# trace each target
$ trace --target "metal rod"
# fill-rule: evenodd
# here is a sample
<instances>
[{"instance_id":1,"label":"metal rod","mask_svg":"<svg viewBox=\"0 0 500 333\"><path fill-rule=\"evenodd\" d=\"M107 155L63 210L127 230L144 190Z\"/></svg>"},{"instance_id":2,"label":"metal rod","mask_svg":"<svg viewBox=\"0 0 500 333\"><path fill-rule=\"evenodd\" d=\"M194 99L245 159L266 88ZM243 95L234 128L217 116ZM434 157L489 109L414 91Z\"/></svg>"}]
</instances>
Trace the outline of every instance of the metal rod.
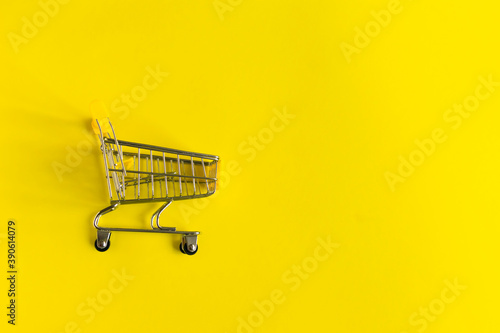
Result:
<instances>
[{"instance_id":1,"label":"metal rod","mask_svg":"<svg viewBox=\"0 0 500 333\"><path fill-rule=\"evenodd\" d=\"M99 227L98 230L108 231L131 232L135 232L156 233L162 233L177 234L188 235L186 236L193 235L199 235L200 233L196 231L181 231L165 229L145 229L123 228L105 228Z\"/></svg>"},{"instance_id":2,"label":"metal rod","mask_svg":"<svg viewBox=\"0 0 500 333\"><path fill-rule=\"evenodd\" d=\"M203 158L201 158L201 161L203 169L204 176L205 178L207 177L206 172L205 166ZM207 193L209 192L209 188L208 179L206 181Z\"/></svg>"},{"instance_id":3,"label":"metal rod","mask_svg":"<svg viewBox=\"0 0 500 333\"><path fill-rule=\"evenodd\" d=\"M117 171L123 171L119 169L112 168L112 170L116 170L110 175L112 176L115 189L117 197L123 197L121 191L121 185L119 179L118 181ZM109 150L107 150L108 156L108 158L115 168L117 165L113 152L114 150L111 144L109 146Z\"/></svg>"},{"instance_id":4,"label":"metal rod","mask_svg":"<svg viewBox=\"0 0 500 333\"><path fill-rule=\"evenodd\" d=\"M160 216L163 211L171 204L173 200L171 198L170 200L166 202L158 212L156 215L156 224L159 229L174 231L177 229L173 227L162 227L159 223Z\"/></svg>"},{"instance_id":5,"label":"metal rod","mask_svg":"<svg viewBox=\"0 0 500 333\"><path fill-rule=\"evenodd\" d=\"M173 192L174 190L174 198L176 195L175 183L172 177ZM170 168L172 173L174 172L173 169L173 162L174 161L170 160Z\"/></svg>"},{"instance_id":6,"label":"metal rod","mask_svg":"<svg viewBox=\"0 0 500 333\"><path fill-rule=\"evenodd\" d=\"M217 180L217 178L207 177L196 176L188 175L178 175L174 172L175 173L166 173L172 177L187 178L204 179L213 180ZM163 176L166 174L162 173L152 173L148 171L133 171L129 170L129 173L133 174L137 174L137 173L145 175L150 175L152 174L158 176ZM119 169L110 168L109 171L114 171L121 172L121 170Z\"/></svg>"},{"instance_id":7,"label":"metal rod","mask_svg":"<svg viewBox=\"0 0 500 333\"><path fill-rule=\"evenodd\" d=\"M117 140L118 144L122 146L126 146L136 148L142 148L148 150L152 150L174 154L180 155L184 155L198 157L202 157L215 160L219 160L219 157L215 155L204 154L195 152L190 152L181 150L162 147L151 145L132 142L121 140ZM108 138L104 138L105 141L111 140L114 141L114 140Z\"/></svg>"},{"instance_id":8,"label":"metal rod","mask_svg":"<svg viewBox=\"0 0 500 333\"><path fill-rule=\"evenodd\" d=\"M165 154L163 151L163 162L164 166L165 180L166 196L167 198L168 196L168 185L167 176L166 163L165 158Z\"/></svg>"},{"instance_id":9,"label":"metal rod","mask_svg":"<svg viewBox=\"0 0 500 333\"><path fill-rule=\"evenodd\" d=\"M149 202L163 202L166 200L163 198L155 198L151 199L135 199L113 200L109 202L112 204L118 203L123 205L126 204L131 204ZM199 198L207 197L213 194L214 193L207 193L207 194L183 196L171 197L172 200L183 200Z\"/></svg>"},{"instance_id":10,"label":"metal rod","mask_svg":"<svg viewBox=\"0 0 500 333\"><path fill-rule=\"evenodd\" d=\"M137 184L135 184L134 187L134 197L137 198ZM133 167L135 171L136 168L136 158L134 155L134 165Z\"/></svg>"},{"instance_id":11,"label":"metal rod","mask_svg":"<svg viewBox=\"0 0 500 333\"><path fill-rule=\"evenodd\" d=\"M152 198L154 198L154 182L153 178L154 180L153 171L153 163L152 152L150 149L150 162L151 178L151 182L152 194Z\"/></svg>"},{"instance_id":12,"label":"metal rod","mask_svg":"<svg viewBox=\"0 0 500 333\"><path fill-rule=\"evenodd\" d=\"M138 148L138 173L137 171L138 175L138 186L137 184L138 190L137 199L141 198L140 197L140 167L141 163L140 156L140 148Z\"/></svg>"},{"instance_id":13,"label":"metal rod","mask_svg":"<svg viewBox=\"0 0 500 333\"><path fill-rule=\"evenodd\" d=\"M200 184L199 179L196 179L196 181L198 189L199 194L201 194L201 188Z\"/></svg>"},{"instance_id":14,"label":"metal rod","mask_svg":"<svg viewBox=\"0 0 500 333\"><path fill-rule=\"evenodd\" d=\"M115 210L118 207L119 203L114 203L116 204L111 204L111 205L103 209L97 213L94 219L94 221L93 223L95 228L99 229L100 228L98 224L99 221L101 216Z\"/></svg>"},{"instance_id":15,"label":"metal rod","mask_svg":"<svg viewBox=\"0 0 500 333\"><path fill-rule=\"evenodd\" d=\"M108 191L110 198L110 200L113 200L113 196L112 196L110 180L109 173L108 168L109 170L107 158L105 150L106 150L105 143L104 143L102 130L98 121L97 119L96 122L99 128L100 132L99 138L101 142L101 148L103 155L104 162L106 175L107 183L108 187Z\"/></svg>"},{"instance_id":16,"label":"metal rod","mask_svg":"<svg viewBox=\"0 0 500 333\"><path fill-rule=\"evenodd\" d=\"M189 192L187 184L187 179L184 177L181 178L185 181L184 182L186 190L186 195L189 195ZM186 173L185 169L185 165L183 161L181 161L182 169L183 173Z\"/></svg>"},{"instance_id":17,"label":"metal rod","mask_svg":"<svg viewBox=\"0 0 500 333\"><path fill-rule=\"evenodd\" d=\"M137 156L137 154L132 152L123 152L123 156ZM168 157L166 155L166 161L175 161L178 159L174 158ZM153 153L153 158L162 158L162 155L158 155ZM184 158L180 158L180 160L186 162L190 162L190 159ZM196 160L195 159L194 164L199 165L201 165L201 162ZM116 151L115 154L118 154ZM158 152L161 153L163 152ZM197 156L192 156L195 157ZM154 150L153 152L155 152ZM213 161L212 162L213 164ZM127 171L128 173L128 170Z\"/></svg>"},{"instance_id":18,"label":"metal rod","mask_svg":"<svg viewBox=\"0 0 500 333\"><path fill-rule=\"evenodd\" d=\"M180 170L180 158L178 154L177 156L178 172L179 179L180 195L181 197L182 195L182 181L181 183L182 178L180 178L181 173Z\"/></svg>"},{"instance_id":19,"label":"metal rod","mask_svg":"<svg viewBox=\"0 0 500 333\"><path fill-rule=\"evenodd\" d=\"M160 183L159 182L160 192L160 197L163 197L162 191L162 187L161 182L162 181L158 180ZM159 159L156 159L157 163L157 169L159 172L160 168L159 163Z\"/></svg>"},{"instance_id":20,"label":"metal rod","mask_svg":"<svg viewBox=\"0 0 500 333\"><path fill-rule=\"evenodd\" d=\"M120 157L120 161L122 164L124 174L126 175L125 167L123 163L123 156L121 150L120 144L119 144L115 134L114 129L108 117L108 122L112 131L115 144L116 144L118 152Z\"/></svg>"},{"instance_id":21,"label":"metal rod","mask_svg":"<svg viewBox=\"0 0 500 333\"><path fill-rule=\"evenodd\" d=\"M193 158L191 155L191 165L192 173L193 177L195 176L195 171L193 162ZM193 180L193 194L197 193L196 192L196 190L195 179L194 177Z\"/></svg>"},{"instance_id":22,"label":"metal rod","mask_svg":"<svg viewBox=\"0 0 500 333\"><path fill-rule=\"evenodd\" d=\"M155 217L156 217L157 223L158 226L159 224L159 222L158 222L160 214L171 204L172 200L169 200L164 204L152 215L150 224L152 229L155 229L154 224Z\"/></svg>"},{"instance_id":23,"label":"metal rod","mask_svg":"<svg viewBox=\"0 0 500 333\"><path fill-rule=\"evenodd\" d=\"M146 195L149 199L149 182L146 182L147 192L146 192L147 194ZM148 158L146 155L146 162L145 167L147 171L148 163Z\"/></svg>"}]
</instances>

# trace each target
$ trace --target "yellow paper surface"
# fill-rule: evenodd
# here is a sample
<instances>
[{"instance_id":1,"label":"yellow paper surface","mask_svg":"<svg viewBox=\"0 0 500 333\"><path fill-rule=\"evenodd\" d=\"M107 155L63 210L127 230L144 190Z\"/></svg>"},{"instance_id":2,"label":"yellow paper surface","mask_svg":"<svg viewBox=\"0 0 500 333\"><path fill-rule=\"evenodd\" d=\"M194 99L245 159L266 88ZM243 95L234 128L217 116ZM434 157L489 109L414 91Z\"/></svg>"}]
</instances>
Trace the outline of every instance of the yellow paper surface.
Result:
<instances>
[{"instance_id":1,"label":"yellow paper surface","mask_svg":"<svg viewBox=\"0 0 500 333\"><path fill-rule=\"evenodd\" d=\"M493 1L319 1L200 1L196 2L66 1L9 1L1 5L0 36L0 109L2 121L0 240L2 332L361 332L498 332L498 216L500 88L498 4ZM162 224L184 230L200 230L198 254L188 257L178 251L180 236L114 232L111 237L111 248L103 254L93 248L96 234L91 222L98 211L109 204L102 157L91 123L90 103L96 99L104 101L119 139L217 155L222 159L217 193L207 199L175 202L162 214ZM104 226L145 227L159 204L126 205L101 218ZM8 223L15 221L16 322L9 323Z\"/></svg>"}]
</instances>

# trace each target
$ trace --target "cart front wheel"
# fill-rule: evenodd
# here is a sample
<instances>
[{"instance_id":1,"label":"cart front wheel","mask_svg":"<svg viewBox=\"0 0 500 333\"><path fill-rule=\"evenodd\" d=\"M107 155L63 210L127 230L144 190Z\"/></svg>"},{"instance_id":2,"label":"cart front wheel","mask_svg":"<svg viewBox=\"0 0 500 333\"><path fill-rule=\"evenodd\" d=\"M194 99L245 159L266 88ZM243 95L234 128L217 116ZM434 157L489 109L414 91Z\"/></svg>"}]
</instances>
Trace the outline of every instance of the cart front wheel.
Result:
<instances>
[{"instance_id":1,"label":"cart front wheel","mask_svg":"<svg viewBox=\"0 0 500 333\"><path fill-rule=\"evenodd\" d=\"M186 242L183 246L181 243L181 252L182 252L188 255L193 255L197 253L198 249L198 245L193 245L195 244L188 245Z\"/></svg>"},{"instance_id":2,"label":"cart front wheel","mask_svg":"<svg viewBox=\"0 0 500 333\"><path fill-rule=\"evenodd\" d=\"M96 239L95 244L95 248L100 252L104 252L108 250L110 246L110 240L108 240L106 246L103 248L99 247L98 242Z\"/></svg>"}]
</instances>

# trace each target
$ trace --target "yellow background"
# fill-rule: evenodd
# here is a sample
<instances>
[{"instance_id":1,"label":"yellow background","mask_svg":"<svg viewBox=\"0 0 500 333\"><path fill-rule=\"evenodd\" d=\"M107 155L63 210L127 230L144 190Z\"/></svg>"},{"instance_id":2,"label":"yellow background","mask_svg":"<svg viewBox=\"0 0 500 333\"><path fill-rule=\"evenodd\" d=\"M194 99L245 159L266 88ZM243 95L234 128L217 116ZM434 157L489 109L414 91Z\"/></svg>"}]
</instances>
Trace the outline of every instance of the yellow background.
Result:
<instances>
[{"instance_id":1,"label":"yellow background","mask_svg":"<svg viewBox=\"0 0 500 333\"><path fill-rule=\"evenodd\" d=\"M422 327L410 324L410 316L439 299L449 280L468 287L427 326L425 332L493 332L498 330L498 184L500 136L498 132L500 91L493 92L456 131L443 118L445 111L474 93L481 76L500 80L498 4L492 1L400 1L401 11L347 62L340 48L341 42L353 45L357 30L374 20L371 11L387 10L389 1L259 1L227 2L222 21L211 0L189 2L75 1L59 5L59 11L15 52L8 35L22 33L24 16L29 20L42 9L37 1L3 1L0 10L2 157L1 226L2 271L6 271L6 232L8 219L16 219L18 236L18 325L6 325L7 283L2 277L2 331L37 332L245 332L237 318L247 319L258 310L254 302L266 302L273 290L283 291L285 299L253 332L419 332ZM161 217L174 227L201 230L199 253L189 258L178 251L179 236L113 232L110 251L101 254L94 249L95 232L91 223L96 212L107 205L102 155L91 137L89 103L100 98L109 106L143 82L149 66L170 74L125 117L116 112L110 116L121 139L220 155L225 167L237 166L209 202L174 203ZM434 128L442 128L449 138L393 192L384 178L385 172L397 172L400 154L406 158L417 148L414 141L429 138ZM295 291L282 275L314 257L319 238L341 244ZM285 109L296 117L250 160L237 148L269 126L277 110ZM89 322L76 310L90 298L105 294L115 270L135 277ZM157 205L124 206L101 220L110 225L145 226ZM92 141L92 150L58 180L53 163L65 164L69 149L74 149Z\"/></svg>"}]
</instances>

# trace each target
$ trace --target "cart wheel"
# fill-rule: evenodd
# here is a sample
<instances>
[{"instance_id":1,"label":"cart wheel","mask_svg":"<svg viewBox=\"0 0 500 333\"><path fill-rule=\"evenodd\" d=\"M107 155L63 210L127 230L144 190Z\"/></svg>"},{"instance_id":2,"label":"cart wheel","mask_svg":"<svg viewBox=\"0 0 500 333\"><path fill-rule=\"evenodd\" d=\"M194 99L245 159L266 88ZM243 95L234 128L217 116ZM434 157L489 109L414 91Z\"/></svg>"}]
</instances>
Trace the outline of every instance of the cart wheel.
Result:
<instances>
[{"instance_id":1,"label":"cart wheel","mask_svg":"<svg viewBox=\"0 0 500 333\"><path fill-rule=\"evenodd\" d=\"M183 245L181 242L179 246L180 251L184 254L186 254L183 249Z\"/></svg>"},{"instance_id":2,"label":"cart wheel","mask_svg":"<svg viewBox=\"0 0 500 333\"><path fill-rule=\"evenodd\" d=\"M187 254L188 255L192 255L196 254L198 250L198 246L196 244L196 249L194 251L190 251L188 248L187 242L185 245L184 243L183 253Z\"/></svg>"},{"instance_id":3,"label":"cart wheel","mask_svg":"<svg viewBox=\"0 0 500 333\"><path fill-rule=\"evenodd\" d=\"M110 240L108 240L107 245L105 248L100 248L97 243L97 239L95 242L95 248L100 252L104 252L108 250L110 246Z\"/></svg>"}]
</instances>

